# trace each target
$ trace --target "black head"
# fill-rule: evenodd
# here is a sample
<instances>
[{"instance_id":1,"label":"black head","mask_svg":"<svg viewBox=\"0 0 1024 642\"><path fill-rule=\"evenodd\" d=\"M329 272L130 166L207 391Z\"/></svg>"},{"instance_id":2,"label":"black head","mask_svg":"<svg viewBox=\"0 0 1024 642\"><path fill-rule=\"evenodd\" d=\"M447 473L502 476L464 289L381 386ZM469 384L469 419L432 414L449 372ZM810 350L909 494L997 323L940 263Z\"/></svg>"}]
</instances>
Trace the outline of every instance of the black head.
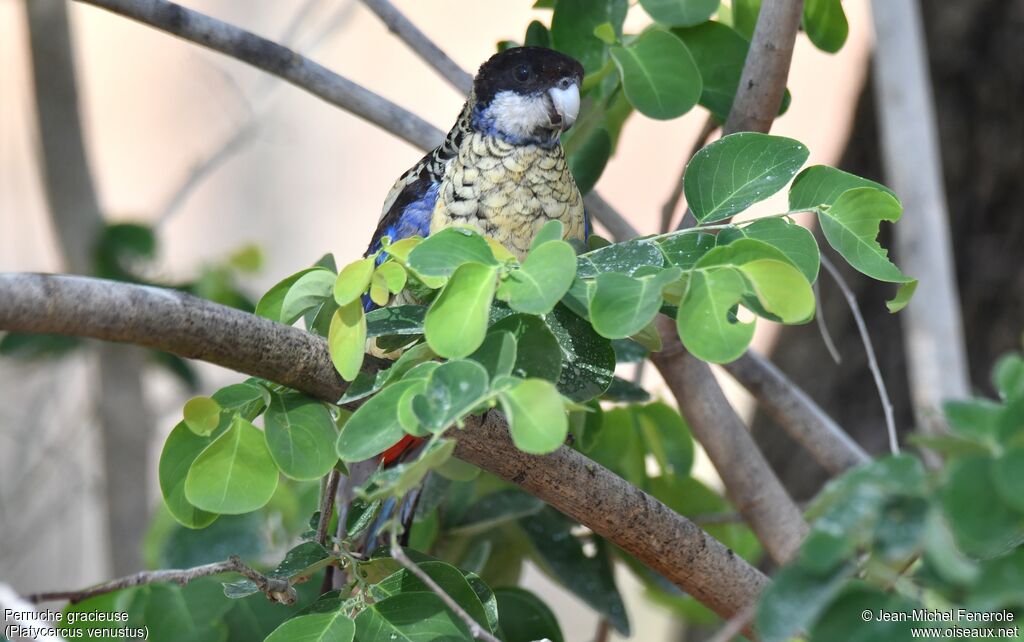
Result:
<instances>
[{"instance_id":1,"label":"black head","mask_svg":"<svg viewBox=\"0 0 1024 642\"><path fill-rule=\"evenodd\" d=\"M541 47L516 47L496 54L481 65L474 81L475 95L479 103L489 104L496 94L502 91L512 91L521 95L539 94L562 84L564 88L574 81L578 86L582 81L584 74L582 65L573 58L554 50Z\"/></svg>"},{"instance_id":2,"label":"black head","mask_svg":"<svg viewBox=\"0 0 1024 642\"><path fill-rule=\"evenodd\" d=\"M474 94L478 110L490 114L485 120L502 135L523 140L548 139L572 125L579 112L579 90L584 74L582 65L571 57L550 49L538 47L520 47L506 50L493 56L481 66L474 81Z\"/></svg>"}]
</instances>

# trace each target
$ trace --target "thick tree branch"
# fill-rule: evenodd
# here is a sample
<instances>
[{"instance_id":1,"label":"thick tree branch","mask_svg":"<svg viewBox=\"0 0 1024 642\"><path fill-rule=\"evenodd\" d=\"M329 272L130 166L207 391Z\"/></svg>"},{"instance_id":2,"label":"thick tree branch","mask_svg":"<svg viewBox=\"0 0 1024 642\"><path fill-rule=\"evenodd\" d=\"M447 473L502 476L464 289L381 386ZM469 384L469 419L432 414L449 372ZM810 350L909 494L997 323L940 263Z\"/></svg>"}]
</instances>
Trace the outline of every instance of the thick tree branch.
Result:
<instances>
[{"instance_id":1,"label":"thick tree branch","mask_svg":"<svg viewBox=\"0 0 1024 642\"><path fill-rule=\"evenodd\" d=\"M747 429L724 395L708 365L685 351L677 337L674 321L664 316L657 320L665 349L650 356L675 397L697 440L701 443L722 479L727 494L773 559L780 563L788 562L798 550L807 528L800 511L789 496L757 447Z\"/></svg>"},{"instance_id":2,"label":"thick tree branch","mask_svg":"<svg viewBox=\"0 0 1024 642\"><path fill-rule=\"evenodd\" d=\"M870 457L835 421L769 360L753 351L749 350L736 360L723 366L726 371L758 399L759 405L795 440L799 443L824 467L833 474L839 474L850 468L870 462Z\"/></svg>"},{"instance_id":3,"label":"thick tree branch","mask_svg":"<svg viewBox=\"0 0 1024 642\"><path fill-rule=\"evenodd\" d=\"M762 4L733 105L723 128L723 135L744 131L768 132L781 106L788 78L795 42L802 16L803 0L775 0Z\"/></svg>"},{"instance_id":4,"label":"thick tree branch","mask_svg":"<svg viewBox=\"0 0 1024 642\"><path fill-rule=\"evenodd\" d=\"M379 17L387 27L456 89L463 94L468 94L472 87L473 76L464 70L432 41L388 0L363 0L364 4Z\"/></svg>"},{"instance_id":5,"label":"thick tree branch","mask_svg":"<svg viewBox=\"0 0 1024 642\"><path fill-rule=\"evenodd\" d=\"M133 19L242 61L274 75L372 123L422 149L431 149L443 141L443 132L419 117L382 97L279 44L203 14L163 0L78 0Z\"/></svg>"},{"instance_id":6,"label":"thick tree branch","mask_svg":"<svg viewBox=\"0 0 1024 642\"><path fill-rule=\"evenodd\" d=\"M231 556L228 560L180 570L165 570L145 571L116 579L79 590L46 592L29 595L28 599L34 603L66 600L73 604L95 596L146 584L173 582L183 586L199 578L231 572L240 574L254 582L259 590L272 600L284 604L293 604L297 596L295 590L286 579L268 577L245 564L236 556Z\"/></svg>"},{"instance_id":7,"label":"thick tree branch","mask_svg":"<svg viewBox=\"0 0 1024 642\"><path fill-rule=\"evenodd\" d=\"M139 344L214 363L286 385L323 400L338 400L345 387L332 366L324 339L320 337L176 291L80 277L27 274L0 274L0 329L24 332L55 333ZM514 447L508 434L507 423L500 413L490 412L485 422L470 417L464 430L450 431L457 442L457 456L516 484L595 531L689 593L725 618L754 602L768 579L715 539L650 496L574 450L564 447L546 456L527 455Z\"/></svg>"}]
</instances>

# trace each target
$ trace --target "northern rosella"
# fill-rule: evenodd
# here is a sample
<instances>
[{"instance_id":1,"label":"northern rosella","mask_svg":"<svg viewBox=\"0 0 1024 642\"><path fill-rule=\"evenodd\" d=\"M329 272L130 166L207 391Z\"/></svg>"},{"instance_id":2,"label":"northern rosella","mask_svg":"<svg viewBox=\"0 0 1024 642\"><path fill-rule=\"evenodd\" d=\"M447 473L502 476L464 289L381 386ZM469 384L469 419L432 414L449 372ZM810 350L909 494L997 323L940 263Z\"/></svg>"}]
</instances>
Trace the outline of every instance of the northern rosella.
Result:
<instances>
[{"instance_id":1,"label":"northern rosella","mask_svg":"<svg viewBox=\"0 0 1024 642\"><path fill-rule=\"evenodd\" d=\"M561 220L566 238L584 239L588 229L582 198L569 169L559 136L575 122L579 112L583 67L573 58L546 48L520 46L494 55L479 68L470 94L456 122L441 145L431 151L396 181L384 203L382 215L366 255L379 251L384 235L393 241L417 235L424 236L450 226L470 226L502 243L520 259L524 258L536 233L550 220ZM381 465L392 464L420 441L408 435L381 455Z\"/></svg>"}]
</instances>

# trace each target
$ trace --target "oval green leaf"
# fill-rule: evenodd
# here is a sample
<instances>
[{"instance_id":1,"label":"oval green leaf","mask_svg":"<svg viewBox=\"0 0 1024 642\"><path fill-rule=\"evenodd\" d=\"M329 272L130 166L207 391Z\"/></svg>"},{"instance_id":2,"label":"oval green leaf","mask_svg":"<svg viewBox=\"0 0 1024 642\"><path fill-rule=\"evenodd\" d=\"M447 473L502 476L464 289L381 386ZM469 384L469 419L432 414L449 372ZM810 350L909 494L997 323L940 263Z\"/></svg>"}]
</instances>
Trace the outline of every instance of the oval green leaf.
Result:
<instances>
[{"instance_id":1,"label":"oval green leaf","mask_svg":"<svg viewBox=\"0 0 1024 642\"><path fill-rule=\"evenodd\" d=\"M818 48L829 53L836 53L841 49L847 38L849 30L848 22L840 0L805 0L802 17L802 26L812 43Z\"/></svg>"},{"instance_id":2,"label":"oval green leaf","mask_svg":"<svg viewBox=\"0 0 1024 642\"><path fill-rule=\"evenodd\" d=\"M562 240L543 243L531 251L520 268L511 270L498 288L497 295L499 299L507 301L510 307L516 311L531 314L545 314L551 311L568 290L576 274L576 255L571 245Z\"/></svg>"},{"instance_id":3,"label":"oval green leaf","mask_svg":"<svg viewBox=\"0 0 1024 642\"><path fill-rule=\"evenodd\" d=\"M432 304L425 317L424 330L428 345L440 356L447 358L461 358L469 355L480 346L487 331L488 313L495 293L497 267L475 263L466 263L457 268L437 299ZM415 250L420 249L429 242L429 238ZM491 249L480 239L489 254Z\"/></svg>"},{"instance_id":4,"label":"oval green leaf","mask_svg":"<svg viewBox=\"0 0 1024 642\"><path fill-rule=\"evenodd\" d=\"M752 132L744 132L723 137L700 150L687 165L684 177L684 190L687 201L698 221L706 223L725 219L776 193L788 183L808 158L809 152L805 146L793 139Z\"/></svg>"},{"instance_id":5,"label":"oval green leaf","mask_svg":"<svg viewBox=\"0 0 1024 642\"><path fill-rule=\"evenodd\" d=\"M408 265L416 274L428 277L449 277L461 266L467 263L474 263L491 266L499 264L484 237L474 230L461 227L449 227L441 230L429 236L417 245L408 256Z\"/></svg>"},{"instance_id":6,"label":"oval green leaf","mask_svg":"<svg viewBox=\"0 0 1024 642\"><path fill-rule=\"evenodd\" d=\"M358 374L363 361L367 335L367 324L361 301L357 298L336 310L332 318L328 335L328 345L332 361L335 367L344 380L353 381Z\"/></svg>"},{"instance_id":7,"label":"oval green leaf","mask_svg":"<svg viewBox=\"0 0 1024 642\"><path fill-rule=\"evenodd\" d=\"M590 302L590 317L595 331L602 336L612 339L619 339L631 336L639 332L654 318L662 304L662 289L680 278L682 273L679 268L673 267L649 276L637 278L613 272L598 275L594 294Z\"/></svg>"},{"instance_id":8,"label":"oval green leaf","mask_svg":"<svg viewBox=\"0 0 1024 642\"><path fill-rule=\"evenodd\" d=\"M810 284L802 274L788 263L769 259L762 259L744 263L739 269L750 281L759 301L767 311L777 316L785 323L802 323L811 319L815 311L815 303L814 294Z\"/></svg>"},{"instance_id":9,"label":"oval green leaf","mask_svg":"<svg viewBox=\"0 0 1024 642\"><path fill-rule=\"evenodd\" d=\"M510 389L503 391L499 396L504 411L509 422L512 439L517 448L525 452L536 454L543 454L554 451L563 444L568 433L568 423L562 398L553 384L542 379L527 379Z\"/></svg>"},{"instance_id":10,"label":"oval green leaf","mask_svg":"<svg viewBox=\"0 0 1024 642\"><path fill-rule=\"evenodd\" d=\"M369 256L346 265L339 274L334 285L334 297L339 306L343 306L358 300L366 291L369 286L374 270L374 259Z\"/></svg>"},{"instance_id":11,"label":"oval green leaf","mask_svg":"<svg viewBox=\"0 0 1024 642\"><path fill-rule=\"evenodd\" d=\"M635 42L626 47L618 46L610 47L610 52L619 70L625 94L630 103L646 116L657 119L671 119L688 112L700 99L702 87L700 73L687 47L679 38L668 32L657 30L645 31Z\"/></svg>"},{"instance_id":12,"label":"oval green leaf","mask_svg":"<svg viewBox=\"0 0 1024 642\"><path fill-rule=\"evenodd\" d=\"M288 290L283 300L279 320L288 325L293 323L309 310L321 305L325 299L329 298L337 277L333 272L327 269L314 269L301 276Z\"/></svg>"},{"instance_id":13,"label":"oval green leaf","mask_svg":"<svg viewBox=\"0 0 1024 642\"><path fill-rule=\"evenodd\" d=\"M185 482L189 469L196 458L210 443L211 439L196 435L182 421L171 431L164 444L158 464L158 475L161 492L166 507L175 520L188 528L195 529L205 528L216 520L218 515L200 509L191 504L185 496Z\"/></svg>"},{"instance_id":14,"label":"oval green leaf","mask_svg":"<svg viewBox=\"0 0 1024 642\"><path fill-rule=\"evenodd\" d=\"M185 495L190 504L212 513L225 514L241 514L259 509L270 501L278 485L278 469L267 448L262 432L240 416L236 416L230 427L200 453L190 467L185 482Z\"/></svg>"},{"instance_id":15,"label":"oval green leaf","mask_svg":"<svg viewBox=\"0 0 1024 642\"><path fill-rule=\"evenodd\" d=\"M337 434L335 423L329 411L319 402L299 393L286 392L282 393L272 393L271 402L264 416L265 437L269 451L280 470L287 476L296 480L309 481L321 478L333 468L338 459L335 449Z\"/></svg>"},{"instance_id":16,"label":"oval green leaf","mask_svg":"<svg viewBox=\"0 0 1024 642\"><path fill-rule=\"evenodd\" d=\"M404 394L412 388L425 386L425 380L418 379L409 381L402 380L386 387L357 409L341 428L336 445L336 453L345 462L361 461L378 455L402 438L406 434L398 418L398 405Z\"/></svg>"},{"instance_id":17,"label":"oval green leaf","mask_svg":"<svg viewBox=\"0 0 1024 642\"><path fill-rule=\"evenodd\" d=\"M264 642L352 642L355 634L355 623L339 609L331 612L317 613L297 616L285 621L266 637Z\"/></svg>"},{"instance_id":18,"label":"oval green leaf","mask_svg":"<svg viewBox=\"0 0 1024 642\"><path fill-rule=\"evenodd\" d=\"M640 0L641 7L656 21L666 26L690 26L699 24L708 20L718 8L721 0Z\"/></svg>"},{"instance_id":19,"label":"oval green leaf","mask_svg":"<svg viewBox=\"0 0 1024 642\"><path fill-rule=\"evenodd\" d=\"M729 267L720 267L692 273L687 291L677 317L677 329L682 343L695 356L711 363L725 363L735 359L745 351L753 336L755 323L741 323L733 317L732 309L741 299L746 290L744 279L736 269Z\"/></svg>"},{"instance_id":20,"label":"oval green leaf","mask_svg":"<svg viewBox=\"0 0 1024 642\"><path fill-rule=\"evenodd\" d=\"M890 261L886 250L879 245L876 239L881 221L896 222L901 217L902 208L898 200L885 191L871 187L860 187L844 191L830 206L819 208L819 219L823 233L830 245L844 257L851 266L868 276L881 281L903 283L913 281L907 277Z\"/></svg>"},{"instance_id":21,"label":"oval green leaf","mask_svg":"<svg viewBox=\"0 0 1024 642\"><path fill-rule=\"evenodd\" d=\"M185 404L183 410L184 422L193 433L200 436L210 435L219 425L221 408L217 401L209 397L201 396L190 399Z\"/></svg>"}]
</instances>

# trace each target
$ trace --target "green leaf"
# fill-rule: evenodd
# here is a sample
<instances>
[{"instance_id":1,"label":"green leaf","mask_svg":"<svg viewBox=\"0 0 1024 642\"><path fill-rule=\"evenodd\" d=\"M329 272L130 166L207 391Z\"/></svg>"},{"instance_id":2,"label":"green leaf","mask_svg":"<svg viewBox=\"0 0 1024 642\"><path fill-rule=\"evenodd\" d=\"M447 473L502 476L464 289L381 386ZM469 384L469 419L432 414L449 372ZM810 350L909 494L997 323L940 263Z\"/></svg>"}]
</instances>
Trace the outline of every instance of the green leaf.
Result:
<instances>
[{"instance_id":1,"label":"green leaf","mask_svg":"<svg viewBox=\"0 0 1024 642\"><path fill-rule=\"evenodd\" d=\"M552 47L575 58L583 65L586 75L596 73L604 64L607 56L605 43L594 34L594 30L604 23L613 22L609 4L606 0L565 0L557 3L551 23L550 35ZM621 36L621 21L616 32Z\"/></svg>"},{"instance_id":2,"label":"green leaf","mask_svg":"<svg viewBox=\"0 0 1024 642\"><path fill-rule=\"evenodd\" d=\"M668 26L691 26L706 22L715 12L719 8L720 0L640 0L640 4L644 9L655 21Z\"/></svg>"},{"instance_id":3,"label":"green leaf","mask_svg":"<svg viewBox=\"0 0 1024 642\"><path fill-rule=\"evenodd\" d=\"M287 291L282 302L279 321L288 325L292 324L307 311L320 305L331 296L332 288L337 277L334 273L326 269L314 269L302 275Z\"/></svg>"},{"instance_id":4,"label":"green leaf","mask_svg":"<svg viewBox=\"0 0 1024 642\"><path fill-rule=\"evenodd\" d=\"M840 195L831 206L820 208L819 219L823 233L831 246L843 256L852 267L876 280L899 283L907 283L913 280L904 276L896 266L890 262L886 250L879 245L876 239L881 221L896 222L903 212L899 201L884 191L874 188L864 187L847 190Z\"/></svg>"},{"instance_id":5,"label":"green leaf","mask_svg":"<svg viewBox=\"0 0 1024 642\"><path fill-rule=\"evenodd\" d=\"M191 431L200 436L208 436L216 429L220 422L221 406L213 399L208 397L200 396L191 399L185 403L183 411L184 421Z\"/></svg>"},{"instance_id":6,"label":"green leaf","mask_svg":"<svg viewBox=\"0 0 1024 642\"><path fill-rule=\"evenodd\" d=\"M159 482L165 505L172 516L181 524L192 529L204 528L217 519L217 514L204 511L195 507L185 496L185 482L189 469L196 458L210 443L212 439L196 435L182 422L175 426L165 441L159 460L158 471Z\"/></svg>"},{"instance_id":7,"label":"green leaf","mask_svg":"<svg viewBox=\"0 0 1024 642\"><path fill-rule=\"evenodd\" d=\"M311 267L290 276L275 284L258 302L255 309L255 314L275 321L282 322L282 311L285 297L293 285L301 278L307 274L325 269L318 267Z\"/></svg>"},{"instance_id":8,"label":"green leaf","mask_svg":"<svg viewBox=\"0 0 1024 642\"><path fill-rule=\"evenodd\" d=\"M648 451L654 456L664 474L684 476L689 474L694 458L694 442L689 428L685 420L676 410L661 402L657 402L639 407L633 407L634 416Z\"/></svg>"},{"instance_id":9,"label":"green leaf","mask_svg":"<svg viewBox=\"0 0 1024 642\"><path fill-rule=\"evenodd\" d=\"M466 263L457 268L444 288L426 314L424 325L425 336L428 344L438 355L447 358L461 358L469 355L481 345L487 330L488 313L495 293L497 267L475 263ZM413 255L429 243L431 236L414 250ZM463 237L468 238L478 238L489 254L489 249L481 237Z\"/></svg>"},{"instance_id":10,"label":"green leaf","mask_svg":"<svg viewBox=\"0 0 1024 642\"><path fill-rule=\"evenodd\" d=\"M546 26L538 20L532 20L527 27L526 34L524 40L524 46L531 46L551 48L550 34Z\"/></svg>"},{"instance_id":11,"label":"green leaf","mask_svg":"<svg viewBox=\"0 0 1024 642\"><path fill-rule=\"evenodd\" d=\"M332 612L317 613L295 617L284 622L265 638L265 642L352 642L355 634L355 623L340 610Z\"/></svg>"},{"instance_id":12,"label":"green leaf","mask_svg":"<svg viewBox=\"0 0 1024 642\"><path fill-rule=\"evenodd\" d=\"M1024 398L1024 357L1019 353L1009 353L1002 356L997 362L993 369L992 380L1002 399L1010 401Z\"/></svg>"},{"instance_id":13,"label":"green leaf","mask_svg":"<svg viewBox=\"0 0 1024 642\"><path fill-rule=\"evenodd\" d=\"M474 263L486 266L496 266L498 263L483 236L470 228L450 227L430 235L413 249L408 258L408 266L419 275L430 277L448 277L453 275L459 267L467 263Z\"/></svg>"},{"instance_id":14,"label":"green leaf","mask_svg":"<svg viewBox=\"0 0 1024 642\"><path fill-rule=\"evenodd\" d=\"M752 132L745 132L726 136L708 145L695 154L687 166L684 178L684 190L687 201L699 223L707 223L725 219L774 194L788 183L808 158L809 153L806 147L793 139Z\"/></svg>"},{"instance_id":15,"label":"green leaf","mask_svg":"<svg viewBox=\"0 0 1024 642\"><path fill-rule=\"evenodd\" d=\"M531 242L530 251L533 251L541 245L553 241L559 241L564 239L564 226L562 222L556 219L547 221L536 234Z\"/></svg>"},{"instance_id":16,"label":"green leaf","mask_svg":"<svg viewBox=\"0 0 1024 642\"><path fill-rule=\"evenodd\" d=\"M979 498L1001 497L993 478L993 460L985 456L972 456L954 460L949 469L947 482L940 492L940 501L959 547L967 555L977 558L989 558L1004 554L1024 542L1024 517L1002 501L979 501Z\"/></svg>"},{"instance_id":17,"label":"green leaf","mask_svg":"<svg viewBox=\"0 0 1024 642\"><path fill-rule=\"evenodd\" d=\"M581 194L586 195L593 189L603 172L612 153L613 143L611 135L607 129L602 126L597 128L588 135L576 151L569 156L568 161L570 170Z\"/></svg>"},{"instance_id":18,"label":"green leaf","mask_svg":"<svg viewBox=\"0 0 1024 642\"><path fill-rule=\"evenodd\" d=\"M900 285L894 298L886 302L886 306L890 313L895 313L901 311L909 302L916 290L919 281L915 279Z\"/></svg>"},{"instance_id":19,"label":"green leaf","mask_svg":"<svg viewBox=\"0 0 1024 642\"><path fill-rule=\"evenodd\" d=\"M841 195L848 190L860 187L873 187L886 192L895 197L893 192L881 184L854 175L829 166L817 165L803 170L794 180L789 192L789 207L791 211L811 210L823 205L831 205Z\"/></svg>"},{"instance_id":20,"label":"green leaf","mask_svg":"<svg viewBox=\"0 0 1024 642\"><path fill-rule=\"evenodd\" d=\"M618 68L626 97L637 110L649 117L657 119L671 119L688 112L699 100L702 88L700 73L687 47L679 38L668 32L656 30L643 32L630 46L612 46L609 50Z\"/></svg>"},{"instance_id":21,"label":"green leaf","mask_svg":"<svg viewBox=\"0 0 1024 642\"><path fill-rule=\"evenodd\" d=\"M254 419L270 404L270 392L261 385L250 380L239 384L233 384L220 389L211 396L220 406L224 411L232 411L237 410L242 416L250 421Z\"/></svg>"},{"instance_id":22,"label":"green leaf","mask_svg":"<svg viewBox=\"0 0 1024 642\"><path fill-rule=\"evenodd\" d=\"M367 337L374 337L392 335L417 335L423 333L423 324L427 308L419 305L400 305L376 309L366 314L367 326Z\"/></svg>"},{"instance_id":23,"label":"green leaf","mask_svg":"<svg viewBox=\"0 0 1024 642\"><path fill-rule=\"evenodd\" d=\"M531 454L543 454L554 451L563 444L568 433L568 422L561 396L553 384L542 379L527 379L515 386L499 393L499 398L509 423L512 439L517 448Z\"/></svg>"},{"instance_id":24,"label":"green leaf","mask_svg":"<svg viewBox=\"0 0 1024 642\"><path fill-rule=\"evenodd\" d=\"M582 402L601 396L613 381L615 365L615 354L610 341L596 333L590 323L576 315L563 305L558 305L551 314L545 316L545 321L561 349L562 367L557 383L558 391L573 401ZM524 348L520 344L520 352Z\"/></svg>"},{"instance_id":25,"label":"green leaf","mask_svg":"<svg viewBox=\"0 0 1024 642\"><path fill-rule=\"evenodd\" d=\"M662 239L658 244L670 263L679 267L684 270L688 270L695 266L700 259L716 245L716 235L700 232L695 233L691 230L685 230L671 235ZM719 236L728 231L723 229Z\"/></svg>"},{"instance_id":26,"label":"green leaf","mask_svg":"<svg viewBox=\"0 0 1024 642\"><path fill-rule=\"evenodd\" d=\"M328 344L332 362L337 370L344 380L351 381L355 379L363 363L367 334L367 324L361 301L357 298L336 310L332 318L328 335Z\"/></svg>"},{"instance_id":27,"label":"green leaf","mask_svg":"<svg viewBox=\"0 0 1024 642\"><path fill-rule=\"evenodd\" d=\"M732 26L748 41L752 39L753 32L759 15L762 0L733 0L732 5L732 9L733 17Z\"/></svg>"},{"instance_id":28,"label":"green leaf","mask_svg":"<svg viewBox=\"0 0 1024 642\"><path fill-rule=\"evenodd\" d=\"M341 428L336 445L336 452L343 461L350 462L361 461L380 454L404 436L405 432L398 418L398 403L405 393L413 389L420 390L427 384L422 380L402 380L387 386L358 408Z\"/></svg>"},{"instance_id":29,"label":"green leaf","mask_svg":"<svg viewBox=\"0 0 1024 642\"><path fill-rule=\"evenodd\" d=\"M370 479L370 486L356 490L358 495L369 502L390 497L400 497L423 483L425 477L432 470L438 469L450 459L457 443L450 439L437 439L430 442L417 459L378 471Z\"/></svg>"},{"instance_id":30,"label":"green leaf","mask_svg":"<svg viewBox=\"0 0 1024 642\"><path fill-rule=\"evenodd\" d=\"M511 332L502 330L496 331L492 329L486 336L484 341L478 350L468 357L483 366L491 380L499 376L506 376L511 375L517 356L517 341Z\"/></svg>"},{"instance_id":31,"label":"green leaf","mask_svg":"<svg viewBox=\"0 0 1024 642\"><path fill-rule=\"evenodd\" d=\"M446 529L451 535L471 536L480 534L505 523L535 514L545 505L542 501L518 489L508 488L486 495L472 504L463 516L461 520Z\"/></svg>"},{"instance_id":32,"label":"green leaf","mask_svg":"<svg viewBox=\"0 0 1024 642\"><path fill-rule=\"evenodd\" d=\"M236 415L230 427L201 452L192 464L187 475L184 489L187 500L196 507L213 513L224 514L237 514L246 513L260 508L270 501L278 485L278 469L268 451L263 434L253 424Z\"/></svg>"},{"instance_id":33,"label":"green leaf","mask_svg":"<svg viewBox=\"0 0 1024 642\"><path fill-rule=\"evenodd\" d=\"M516 587L495 589L494 593L497 600L503 642L533 642L546 638L552 642L563 642L564 638L555 615L547 605L534 594L524 589Z\"/></svg>"},{"instance_id":34,"label":"green leaf","mask_svg":"<svg viewBox=\"0 0 1024 642\"><path fill-rule=\"evenodd\" d=\"M788 263L769 259L762 259L745 263L738 268L752 283L759 302L769 312L777 316L785 323L802 323L811 319L815 311L815 298L810 284L802 274Z\"/></svg>"},{"instance_id":35,"label":"green leaf","mask_svg":"<svg viewBox=\"0 0 1024 642\"><path fill-rule=\"evenodd\" d=\"M810 630L811 634L809 639L815 642L826 642L836 640L847 642L875 642L879 640L910 640L916 637L927 637L922 629L911 630L915 625L911 613L913 605L900 595L889 595L855 580L847 584L840 595L822 613ZM887 615L904 614L908 616L905 621L889 620L878 621L875 617L880 612ZM874 614L870 620L864 621L864 613Z\"/></svg>"},{"instance_id":36,"label":"green leaf","mask_svg":"<svg viewBox=\"0 0 1024 642\"><path fill-rule=\"evenodd\" d=\"M531 250L520 268L509 271L497 290L497 298L507 302L511 308L519 312L534 314L547 314L567 292L576 274L576 255L571 245L562 240L545 242Z\"/></svg>"},{"instance_id":37,"label":"green leaf","mask_svg":"<svg viewBox=\"0 0 1024 642\"><path fill-rule=\"evenodd\" d=\"M818 48L829 53L836 53L841 49L848 36L849 26L840 0L806 0L803 9L802 26L812 43Z\"/></svg>"},{"instance_id":38,"label":"green leaf","mask_svg":"<svg viewBox=\"0 0 1024 642\"><path fill-rule=\"evenodd\" d=\"M369 287L374 270L375 258L367 257L346 265L337 276L334 286L334 298L338 305L343 307L359 300Z\"/></svg>"},{"instance_id":39,"label":"green leaf","mask_svg":"<svg viewBox=\"0 0 1024 642\"><path fill-rule=\"evenodd\" d=\"M722 124L726 121L734 100L749 47L749 41L736 31L728 26L716 21L710 21L693 27L672 29L672 32L686 44L702 77L702 90L699 102Z\"/></svg>"},{"instance_id":40,"label":"green leaf","mask_svg":"<svg viewBox=\"0 0 1024 642\"><path fill-rule=\"evenodd\" d=\"M375 276L378 275L383 279L390 293L395 294L399 292L405 287L407 280L407 273L404 267L396 261L387 261L378 267L375 272Z\"/></svg>"},{"instance_id":41,"label":"green leaf","mask_svg":"<svg viewBox=\"0 0 1024 642\"><path fill-rule=\"evenodd\" d=\"M454 642L472 639L466 625L446 607L440 597L433 593L425 592L403 593L369 605L355 619L357 639L361 642L388 640L392 642Z\"/></svg>"},{"instance_id":42,"label":"green leaf","mask_svg":"<svg viewBox=\"0 0 1024 642\"><path fill-rule=\"evenodd\" d=\"M546 507L533 516L520 520L520 524L526 532L552 578L564 586L606 618L619 633L626 637L630 636L630 627L625 608L615 582L612 566L605 543L601 539L594 537L597 553L590 555L584 552L583 543L571 534L573 522L550 507Z\"/></svg>"},{"instance_id":43,"label":"green leaf","mask_svg":"<svg viewBox=\"0 0 1024 642\"><path fill-rule=\"evenodd\" d=\"M646 402L650 400L650 395L645 389L631 381L616 376L607 390L602 396L601 399L606 401L631 403Z\"/></svg>"},{"instance_id":44,"label":"green leaf","mask_svg":"<svg viewBox=\"0 0 1024 642\"><path fill-rule=\"evenodd\" d=\"M543 320L533 315L513 314L502 319L491 326L490 332L510 332L516 341L516 355L511 374L521 378L541 378L554 382L558 381L563 369L562 357L558 340Z\"/></svg>"},{"instance_id":45,"label":"green leaf","mask_svg":"<svg viewBox=\"0 0 1024 642\"><path fill-rule=\"evenodd\" d=\"M150 635L148 639L157 642L177 642L181 640L200 642L216 642L223 639L226 632L222 617L232 604L220 595L220 588L215 582L208 580L199 580L180 587L163 584L155 584L147 587L148 597L145 604L144 619Z\"/></svg>"},{"instance_id":46,"label":"green leaf","mask_svg":"<svg viewBox=\"0 0 1024 642\"><path fill-rule=\"evenodd\" d=\"M836 571L823 577L805 569L799 565L790 565L778 572L773 581L762 594L756 617L756 627L762 640L766 642L785 642L813 624L838 594L854 570L853 565L842 566Z\"/></svg>"},{"instance_id":47,"label":"green leaf","mask_svg":"<svg viewBox=\"0 0 1024 642\"><path fill-rule=\"evenodd\" d=\"M659 267L664 266L665 260L658 243L649 239L636 239L628 241L604 246L578 257L577 278L591 278L602 272L617 272L633 276L640 268Z\"/></svg>"},{"instance_id":48,"label":"green leaf","mask_svg":"<svg viewBox=\"0 0 1024 642\"><path fill-rule=\"evenodd\" d=\"M417 565L429 576L484 629L489 629L487 616L482 602L463 573L453 566L442 561L426 561ZM428 593L432 590L413 573L406 569L401 569L370 588L370 592L376 601L402 594Z\"/></svg>"},{"instance_id":49,"label":"green leaf","mask_svg":"<svg viewBox=\"0 0 1024 642\"><path fill-rule=\"evenodd\" d=\"M327 474L334 466L338 459L335 449L337 434L335 423L330 413L324 405L298 392L272 393L272 400L264 417L265 435L268 448L276 464L285 475L297 480L316 480Z\"/></svg>"},{"instance_id":50,"label":"green leaf","mask_svg":"<svg viewBox=\"0 0 1024 642\"><path fill-rule=\"evenodd\" d=\"M992 469L992 480L1000 498L1008 505L1024 514L1024 445L1017 445L1005 451L1001 456L996 459Z\"/></svg>"},{"instance_id":51,"label":"green leaf","mask_svg":"<svg viewBox=\"0 0 1024 642\"><path fill-rule=\"evenodd\" d=\"M590 316L594 329L598 334L613 339L620 339L634 335L644 328L656 315L662 304L662 289L680 278L682 273L679 268L673 267L649 276L637 278L617 273L606 273L598 275L596 282L596 288L590 303Z\"/></svg>"},{"instance_id":52,"label":"green leaf","mask_svg":"<svg viewBox=\"0 0 1024 642\"><path fill-rule=\"evenodd\" d=\"M412 400L412 408L421 426L431 432L439 432L458 422L478 406L486 401L490 395L488 376L486 369L480 364L466 360L448 361L433 369L426 381L425 387Z\"/></svg>"},{"instance_id":53,"label":"green leaf","mask_svg":"<svg viewBox=\"0 0 1024 642\"><path fill-rule=\"evenodd\" d=\"M817 278L820 265L820 251L812 233L807 228L777 217L758 219L751 224L740 227L733 227L721 230L717 237L717 245L730 244L742 238L754 239L768 244L782 252L789 261L802 272L809 283L813 283Z\"/></svg>"},{"instance_id":54,"label":"green leaf","mask_svg":"<svg viewBox=\"0 0 1024 642\"><path fill-rule=\"evenodd\" d=\"M714 363L725 363L733 360L744 352L752 339L754 330L754 323L742 323L735 319L732 309L741 299L746 289L743 278L737 269L726 267L693 272L683 303L678 310L677 327L680 338L687 350L702 360Z\"/></svg>"}]
</instances>

